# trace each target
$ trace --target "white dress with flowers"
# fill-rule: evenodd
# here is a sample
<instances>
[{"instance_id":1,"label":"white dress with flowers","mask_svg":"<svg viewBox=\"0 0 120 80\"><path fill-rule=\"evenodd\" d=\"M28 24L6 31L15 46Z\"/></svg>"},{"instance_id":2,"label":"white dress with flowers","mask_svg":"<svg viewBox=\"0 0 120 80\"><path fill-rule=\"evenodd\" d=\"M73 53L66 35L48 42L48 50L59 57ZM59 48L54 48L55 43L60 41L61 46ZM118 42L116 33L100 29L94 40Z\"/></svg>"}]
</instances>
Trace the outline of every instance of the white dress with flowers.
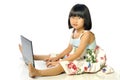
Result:
<instances>
[{"instance_id":1,"label":"white dress with flowers","mask_svg":"<svg viewBox=\"0 0 120 80\"><path fill-rule=\"evenodd\" d=\"M101 68L105 66L106 61L106 57L105 53L100 47L96 45L96 41L95 40L89 45L88 45L80 57L72 62L66 61L61 61L60 63L64 69L67 74L79 74L87 72L87 73L91 73L96 72L100 70L101 70ZM71 44L73 45L74 51L76 50L80 42L80 38L82 35L78 38L76 39L71 38L70 43ZM84 31L83 35L85 33Z\"/></svg>"}]
</instances>

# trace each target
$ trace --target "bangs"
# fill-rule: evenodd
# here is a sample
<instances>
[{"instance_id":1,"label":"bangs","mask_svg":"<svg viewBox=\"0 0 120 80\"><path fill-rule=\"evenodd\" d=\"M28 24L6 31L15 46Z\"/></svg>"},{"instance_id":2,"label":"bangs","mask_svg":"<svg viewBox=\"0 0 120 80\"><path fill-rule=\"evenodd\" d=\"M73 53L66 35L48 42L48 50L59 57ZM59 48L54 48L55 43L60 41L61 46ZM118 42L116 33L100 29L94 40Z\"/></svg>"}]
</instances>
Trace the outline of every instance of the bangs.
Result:
<instances>
[{"instance_id":1,"label":"bangs","mask_svg":"<svg viewBox=\"0 0 120 80\"><path fill-rule=\"evenodd\" d=\"M80 6L81 5L77 5L75 6L71 9L71 11L69 17L74 16L75 17L76 16L84 18L85 16L84 17L85 9L82 5Z\"/></svg>"},{"instance_id":2,"label":"bangs","mask_svg":"<svg viewBox=\"0 0 120 80\"><path fill-rule=\"evenodd\" d=\"M79 11L71 11L69 17L73 16L74 17L80 17L84 18L84 13Z\"/></svg>"}]
</instances>

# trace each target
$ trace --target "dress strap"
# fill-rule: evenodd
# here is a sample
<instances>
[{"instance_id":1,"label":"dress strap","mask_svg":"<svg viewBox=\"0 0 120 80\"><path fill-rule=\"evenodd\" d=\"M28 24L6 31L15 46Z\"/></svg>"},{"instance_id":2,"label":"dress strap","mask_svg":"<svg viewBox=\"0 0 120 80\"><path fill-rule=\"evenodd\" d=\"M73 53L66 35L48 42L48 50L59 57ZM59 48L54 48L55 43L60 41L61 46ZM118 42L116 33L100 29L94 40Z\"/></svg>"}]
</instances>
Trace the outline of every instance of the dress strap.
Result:
<instances>
[{"instance_id":1,"label":"dress strap","mask_svg":"<svg viewBox=\"0 0 120 80\"><path fill-rule=\"evenodd\" d=\"M86 32L90 32L86 30L81 34L80 34L79 38L81 38Z\"/></svg>"}]
</instances>

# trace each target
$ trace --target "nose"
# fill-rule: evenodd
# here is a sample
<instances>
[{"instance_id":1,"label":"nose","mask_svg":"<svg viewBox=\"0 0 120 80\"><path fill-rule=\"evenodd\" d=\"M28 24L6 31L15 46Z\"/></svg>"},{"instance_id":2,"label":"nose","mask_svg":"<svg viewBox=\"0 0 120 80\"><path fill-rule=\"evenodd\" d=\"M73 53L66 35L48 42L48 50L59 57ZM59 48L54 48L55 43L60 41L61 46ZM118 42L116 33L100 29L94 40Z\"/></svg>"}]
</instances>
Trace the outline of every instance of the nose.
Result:
<instances>
[{"instance_id":1,"label":"nose","mask_svg":"<svg viewBox=\"0 0 120 80\"><path fill-rule=\"evenodd\" d=\"M78 22L78 18L74 18L73 20L76 24Z\"/></svg>"}]
</instances>

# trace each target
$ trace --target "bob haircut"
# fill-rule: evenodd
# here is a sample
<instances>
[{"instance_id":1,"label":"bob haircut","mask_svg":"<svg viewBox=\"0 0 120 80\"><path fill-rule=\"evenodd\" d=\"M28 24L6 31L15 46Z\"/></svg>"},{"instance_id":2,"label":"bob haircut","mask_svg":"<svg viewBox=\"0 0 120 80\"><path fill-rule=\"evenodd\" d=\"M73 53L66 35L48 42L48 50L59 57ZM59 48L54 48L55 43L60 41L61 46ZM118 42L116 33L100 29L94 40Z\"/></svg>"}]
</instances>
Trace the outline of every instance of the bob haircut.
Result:
<instances>
[{"instance_id":1,"label":"bob haircut","mask_svg":"<svg viewBox=\"0 0 120 80\"><path fill-rule=\"evenodd\" d=\"M76 17L76 16L80 17L84 19L84 30L90 30L92 27L92 25L90 13L88 7L83 4L77 4L73 6L69 14L68 23L69 29L73 28L70 23L70 18L71 16Z\"/></svg>"}]
</instances>

